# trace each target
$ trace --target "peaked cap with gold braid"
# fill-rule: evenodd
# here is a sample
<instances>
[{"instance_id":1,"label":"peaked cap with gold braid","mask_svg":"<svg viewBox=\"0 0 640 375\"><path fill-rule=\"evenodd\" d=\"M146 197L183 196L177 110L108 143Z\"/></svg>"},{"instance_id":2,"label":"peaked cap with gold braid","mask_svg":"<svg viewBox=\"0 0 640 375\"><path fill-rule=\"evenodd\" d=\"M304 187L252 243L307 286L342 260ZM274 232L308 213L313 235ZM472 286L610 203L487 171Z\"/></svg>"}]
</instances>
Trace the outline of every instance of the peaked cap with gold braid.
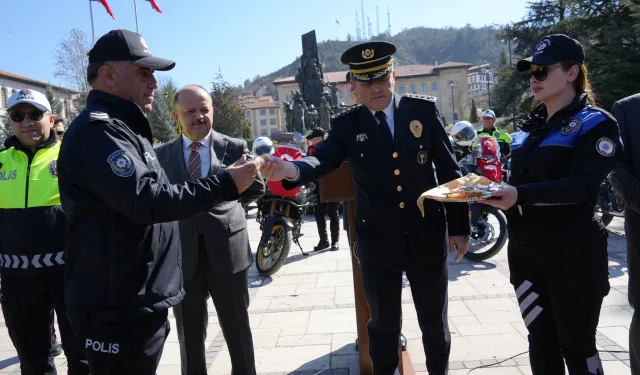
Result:
<instances>
[{"instance_id":1,"label":"peaked cap with gold braid","mask_svg":"<svg viewBox=\"0 0 640 375\"><path fill-rule=\"evenodd\" d=\"M361 82L369 82L386 78L392 71L392 66L393 62L392 55L396 52L396 48L394 44L387 42L378 41L374 42L369 42L357 45L344 52L341 57L341 63L349 65L349 72L353 80Z\"/></svg>"}]
</instances>

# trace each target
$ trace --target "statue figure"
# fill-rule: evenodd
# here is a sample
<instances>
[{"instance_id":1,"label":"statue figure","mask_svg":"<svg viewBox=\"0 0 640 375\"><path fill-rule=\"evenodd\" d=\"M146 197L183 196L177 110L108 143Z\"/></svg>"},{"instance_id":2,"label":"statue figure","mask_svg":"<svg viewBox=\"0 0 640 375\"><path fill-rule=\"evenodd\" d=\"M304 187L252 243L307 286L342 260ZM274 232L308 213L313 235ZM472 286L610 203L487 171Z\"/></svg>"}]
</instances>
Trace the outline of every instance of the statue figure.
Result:
<instances>
[{"instance_id":1,"label":"statue figure","mask_svg":"<svg viewBox=\"0 0 640 375\"><path fill-rule=\"evenodd\" d=\"M296 81L301 92L305 92L305 82L306 80L301 67L298 67L298 71L296 75L295 76L295 81Z\"/></svg>"},{"instance_id":2,"label":"statue figure","mask_svg":"<svg viewBox=\"0 0 640 375\"><path fill-rule=\"evenodd\" d=\"M292 114L292 123L293 131L299 132L301 133L305 133L305 108L306 104L304 103L301 93L297 92L294 96L294 100Z\"/></svg>"},{"instance_id":3,"label":"statue figure","mask_svg":"<svg viewBox=\"0 0 640 375\"><path fill-rule=\"evenodd\" d=\"M326 98L327 97L323 97L322 96L319 116L320 116L319 126L326 130L327 132L330 128L330 121L331 113L330 106Z\"/></svg>"},{"instance_id":4,"label":"statue figure","mask_svg":"<svg viewBox=\"0 0 640 375\"><path fill-rule=\"evenodd\" d=\"M311 129L317 126L317 122L318 112L313 104L311 104L308 108L305 117L305 127L309 129Z\"/></svg>"},{"instance_id":5,"label":"statue figure","mask_svg":"<svg viewBox=\"0 0 640 375\"><path fill-rule=\"evenodd\" d=\"M285 115L285 124L286 122L285 129L288 131L293 131L292 122L291 124L292 118L292 106L290 102L284 102L283 104Z\"/></svg>"},{"instance_id":6,"label":"statue figure","mask_svg":"<svg viewBox=\"0 0 640 375\"><path fill-rule=\"evenodd\" d=\"M338 89L338 85L336 82L332 82L328 84L328 85L331 91L331 95L332 103L331 103L333 107L337 107L338 105L338 97L337 93Z\"/></svg>"}]
</instances>

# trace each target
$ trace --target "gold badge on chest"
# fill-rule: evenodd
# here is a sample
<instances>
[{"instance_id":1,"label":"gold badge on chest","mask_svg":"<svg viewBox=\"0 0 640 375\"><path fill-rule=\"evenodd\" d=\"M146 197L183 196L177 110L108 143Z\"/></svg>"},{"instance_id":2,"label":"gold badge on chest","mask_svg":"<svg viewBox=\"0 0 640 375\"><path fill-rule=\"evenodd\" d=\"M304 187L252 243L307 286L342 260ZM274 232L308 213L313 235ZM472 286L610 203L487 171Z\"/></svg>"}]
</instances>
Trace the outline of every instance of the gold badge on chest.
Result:
<instances>
[{"instance_id":1,"label":"gold badge on chest","mask_svg":"<svg viewBox=\"0 0 640 375\"><path fill-rule=\"evenodd\" d=\"M414 120L410 122L410 129L413 135L417 138L421 137L423 127L420 121L416 120Z\"/></svg>"},{"instance_id":2,"label":"gold badge on chest","mask_svg":"<svg viewBox=\"0 0 640 375\"><path fill-rule=\"evenodd\" d=\"M368 139L368 137L366 133L362 133L357 135L356 139L358 142L362 142Z\"/></svg>"}]
</instances>

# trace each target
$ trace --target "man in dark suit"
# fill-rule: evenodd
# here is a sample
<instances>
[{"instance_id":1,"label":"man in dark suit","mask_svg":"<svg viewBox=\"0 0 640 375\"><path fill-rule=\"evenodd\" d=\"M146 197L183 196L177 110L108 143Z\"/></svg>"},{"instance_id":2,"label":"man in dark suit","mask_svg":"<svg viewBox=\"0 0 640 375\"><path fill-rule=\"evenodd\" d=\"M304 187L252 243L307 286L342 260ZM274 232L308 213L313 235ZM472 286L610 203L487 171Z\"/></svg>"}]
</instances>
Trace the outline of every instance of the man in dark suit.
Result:
<instances>
[{"instance_id":1,"label":"man in dark suit","mask_svg":"<svg viewBox=\"0 0 640 375\"><path fill-rule=\"evenodd\" d=\"M228 346L232 364L233 374L255 374L254 353L248 313L249 300L247 278L253 259L249 243L245 213L240 203L257 199L265 193L265 187L262 176L258 174L253 185L241 195L241 200L225 202L215 206L208 212L197 215L179 222L183 261L182 261L186 295L182 303L174 307L181 352L182 375L207 375L204 341L208 324L207 299L212 296L222 331ZM214 111L211 98L207 91L198 86L188 86L176 92L174 117L183 130L182 135L167 143L157 147L156 154L171 183L178 183L212 174L240 159L246 158L249 152L245 140L228 137L212 130Z\"/></svg>"},{"instance_id":2,"label":"man in dark suit","mask_svg":"<svg viewBox=\"0 0 640 375\"><path fill-rule=\"evenodd\" d=\"M450 349L450 334L447 321L447 287L448 283L446 234L448 229L450 253L457 249L459 259L465 254L469 241L469 206L463 203L443 204L433 200L425 200L425 213L423 217L416 203L419 196L427 190L462 176L433 98L421 95L394 95L395 74L392 57L396 49L393 44L385 42L370 42L352 47L342 55L342 62L349 65L353 85L361 102L334 116L330 133L312 155L294 163L268 158L278 169L269 179L282 179L286 189L318 179L334 170L346 159L351 165L355 187L355 220L356 252L361 268L366 297L372 317L368 324L369 342L374 375L393 375L399 360L398 347L402 322L401 301L402 279L405 270L410 284L423 337L427 369L430 375L447 375Z\"/></svg>"},{"instance_id":3,"label":"man in dark suit","mask_svg":"<svg viewBox=\"0 0 640 375\"><path fill-rule=\"evenodd\" d=\"M640 375L640 241L640 152L636 151L640 142L640 94L636 94L616 102L613 106L613 113L618 123L624 149L620 154L620 162L610 175L610 179L617 192L622 195L626 203L625 216L625 232L627 240L627 263L629 275L628 296L629 302L634 310L629 336L629 348L631 371L633 375Z\"/></svg>"}]
</instances>

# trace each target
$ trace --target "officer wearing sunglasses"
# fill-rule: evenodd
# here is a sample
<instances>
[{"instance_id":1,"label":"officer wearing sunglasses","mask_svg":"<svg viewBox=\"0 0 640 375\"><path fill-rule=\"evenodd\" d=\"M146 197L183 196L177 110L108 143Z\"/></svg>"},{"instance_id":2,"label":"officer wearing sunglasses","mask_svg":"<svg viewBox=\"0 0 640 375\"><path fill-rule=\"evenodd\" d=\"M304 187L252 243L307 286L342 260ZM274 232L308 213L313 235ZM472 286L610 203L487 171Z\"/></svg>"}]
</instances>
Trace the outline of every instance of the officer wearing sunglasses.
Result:
<instances>
[{"instance_id":1,"label":"officer wearing sunglasses","mask_svg":"<svg viewBox=\"0 0 640 375\"><path fill-rule=\"evenodd\" d=\"M508 250L511 281L515 289L524 322L529 332L530 359L533 375L564 375L564 361L571 375L604 374L596 346L595 337L602 302L609 290L607 248L607 233L601 221L593 217L600 184L616 164L616 155L620 148L617 123L610 114L595 106L594 95L588 77L583 46L576 40L560 34L546 36L538 43L532 56L518 62L517 67L530 87L534 97L539 103L522 125L523 135L512 142L512 172L510 185L494 194L496 199L483 202L506 210L509 224L509 245Z\"/></svg>"},{"instance_id":2,"label":"officer wearing sunglasses","mask_svg":"<svg viewBox=\"0 0 640 375\"><path fill-rule=\"evenodd\" d=\"M64 295L64 254L67 219L61 207L58 185L57 161L61 145L52 129L55 118L45 95L37 91L25 89L15 93L8 100L9 123L14 135L5 141L6 149L0 150L0 274L2 278L2 309L9 335L18 354L22 374L37 375L57 373L54 361L53 317L52 308L56 311L61 337L68 363L68 373L75 375L89 375L89 370L79 338L75 335L67 318Z\"/></svg>"}]
</instances>

